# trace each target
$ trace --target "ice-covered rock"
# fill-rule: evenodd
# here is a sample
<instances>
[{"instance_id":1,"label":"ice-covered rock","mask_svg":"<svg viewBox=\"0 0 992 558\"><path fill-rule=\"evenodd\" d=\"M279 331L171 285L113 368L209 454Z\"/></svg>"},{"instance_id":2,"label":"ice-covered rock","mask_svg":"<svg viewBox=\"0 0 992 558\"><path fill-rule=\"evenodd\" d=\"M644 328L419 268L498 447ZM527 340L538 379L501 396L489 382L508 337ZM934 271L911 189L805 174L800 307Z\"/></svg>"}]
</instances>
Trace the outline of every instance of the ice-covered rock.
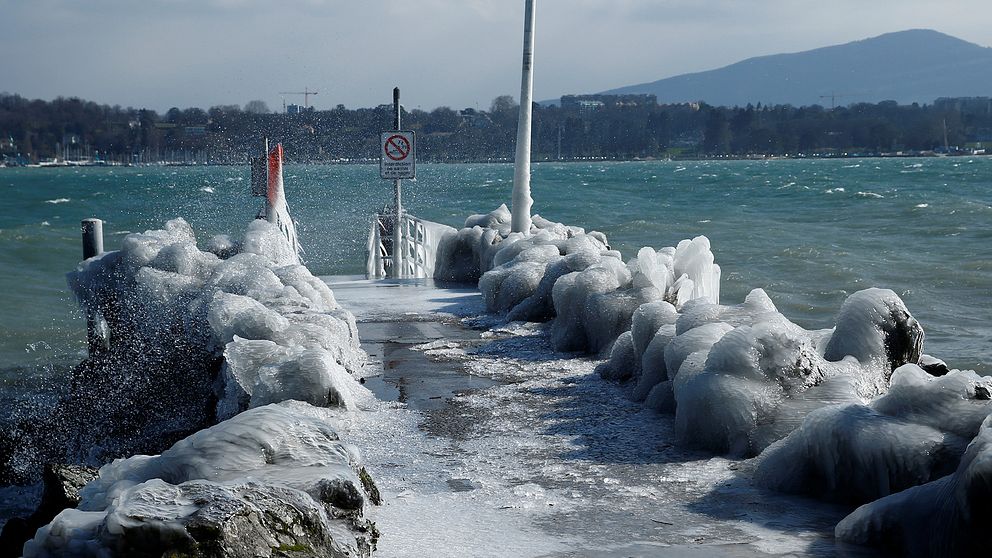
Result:
<instances>
[{"instance_id":1,"label":"ice-covered rock","mask_svg":"<svg viewBox=\"0 0 992 558\"><path fill-rule=\"evenodd\" d=\"M68 508L75 508L80 502L79 490L97 477L97 470L91 467L60 464L47 464L42 477L43 490L40 503L33 513L27 518L12 517L4 524L0 537L0 556L19 556L25 542L33 537L37 530L52 521L56 515Z\"/></svg>"},{"instance_id":2,"label":"ice-covered rock","mask_svg":"<svg viewBox=\"0 0 992 558\"><path fill-rule=\"evenodd\" d=\"M900 297L888 289L871 288L854 293L845 300L836 319L836 327L825 348L824 355L827 360L836 361L848 356L853 356L864 366L878 367L880 373L874 377L874 383L860 386L863 394L868 397L883 393L893 370L907 363L918 364L922 351L924 332L921 326L910 313Z\"/></svg>"},{"instance_id":3,"label":"ice-covered rock","mask_svg":"<svg viewBox=\"0 0 992 558\"><path fill-rule=\"evenodd\" d=\"M596 367L596 371L603 379L614 381L623 381L631 378L639 367L633 342L633 332L627 331L619 336L612 347L609 359L605 362Z\"/></svg>"},{"instance_id":4,"label":"ice-covered rock","mask_svg":"<svg viewBox=\"0 0 992 558\"><path fill-rule=\"evenodd\" d=\"M586 321L590 315L587 309L593 295L611 293L630 283L630 274L620 258L607 253L599 257L599 261L581 271L567 274L558 279L552 288L552 298L557 317L552 326L552 342L557 351L589 351L591 347L590 337L600 337L595 330L600 324L591 324Z\"/></svg>"},{"instance_id":5,"label":"ice-covered rock","mask_svg":"<svg viewBox=\"0 0 992 558\"><path fill-rule=\"evenodd\" d=\"M633 327L634 314L643 305L665 300L676 309L698 298L718 304L720 272L709 249L709 241L703 236L681 242L678 248L667 248L657 251L645 247L621 269L607 257L611 252L605 252L601 263L592 265L576 276L566 275L559 279L553 290L554 307L558 316L554 325L552 340L558 350L579 350L595 353L608 349L619 335ZM635 350L636 358L641 359L651 337L650 324L639 328ZM645 386L638 397L642 398L652 386ZM613 278L602 272L604 268L611 270ZM636 368L631 373L636 376L639 372Z\"/></svg>"},{"instance_id":6,"label":"ice-covered rock","mask_svg":"<svg viewBox=\"0 0 992 558\"><path fill-rule=\"evenodd\" d=\"M919 366L928 373L934 376L942 376L950 372L950 369L944 361L930 355L922 354L919 361Z\"/></svg>"},{"instance_id":7,"label":"ice-covered rock","mask_svg":"<svg viewBox=\"0 0 992 558\"><path fill-rule=\"evenodd\" d=\"M490 213L470 216L461 230L448 232L439 240L434 275L435 280L450 282L477 283L484 273L512 261L522 252L541 245L553 245L557 247L560 255L572 254L584 248L600 251L608 248L605 235L597 232L586 233L583 229L553 222L536 215L532 218L532 227L528 234L511 232L509 210L503 205Z\"/></svg>"},{"instance_id":8,"label":"ice-covered rock","mask_svg":"<svg viewBox=\"0 0 992 558\"><path fill-rule=\"evenodd\" d=\"M665 361L665 353L669 344L676 336L676 326L672 324L667 324L658 328L645 350L640 360L641 370L636 387L631 397L636 401L640 400L640 394L652 392L656 385L669 380L669 373ZM635 336L635 353L637 348Z\"/></svg>"},{"instance_id":9,"label":"ice-covered rock","mask_svg":"<svg viewBox=\"0 0 992 558\"><path fill-rule=\"evenodd\" d=\"M507 319L513 321L523 321L542 322L552 319L556 316L552 294L555 283L563 276L570 273L584 270L599 260L602 252L597 251L580 249L560 258L549 264L545 269L544 275L531 294L507 312Z\"/></svg>"},{"instance_id":10,"label":"ice-covered rock","mask_svg":"<svg viewBox=\"0 0 992 558\"><path fill-rule=\"evenodd\" d=\"M77 555L88 556L179 555L266 556L291 549L313 555L342 556L369 556L378 537L373 524L363 518L367 503L366 488L359 474L360 464L357 450L339 441L336 413L298 402L287 402L253 409L178 442L159 456L138 456L116 461L101 468L98 478L83 489L78 510L64 510L23 548L25 557Z\"/></svg>"},{"instance_id":11,"label":"ice-covered rock","mask_svg":"<svg viewBox=\"0 0 992 558\"><path fill-rule=\"evenodd\" d=\"M741 305L722 305L705 298L697 298L683 305L676 324L678 334L684 333L692 329L708 323L725 323L735 327L746 325L752 325L764 317L773 315L779 312L764 290L759 288L751 291Z\"/></svg>"},{"instance_id":12,"label":"ice-covered rock","mask_svg":"<svg viewBox=\"0 0 992 558\"><path fill-rule=\"evenodd\" d=\"M835 532L837 539L846 543L871 546L900 556L915 557L979 557L988 555L987 528L992 522L992 418L985 418L977 435L973 438L954 472L931 482L902 491L861 506L837 525Z\"/></svg>"},{"instance_id":13,"label":"ice-covered rock","mask_svg":"<svg viewBox=\"0 0 992 558\"><path fill-rule=\"evenodd\" d=\"M456 232L448 232L439 240L434 278L439 281L462 283L474 283L478 281L482 273L480 263L482 259L481 253L485 247L501 242L502 238L497 231L476 226L469 228L464 228Z\"/></svg>"},{"instance_id":14,"label":"ice-covered rock","mask_svg":"<svg viewBox=\"0 0 992 558\"><path fill-rule=\"evenodd\" d=\"M50 447L51 455L11 456L23 467L49 460L79 460L96 465L113 456L160 451L183 436L250 407L291 397L316 404L347 404L352 389L362 389L342 369L353 375L360 374L366 357L359 344L354 317L338 305L328 287L295 261L296 254L278 227L260 219L249 224L241 253L224 258L199 250L191 227L180 218L168 222L163 229L125 236L121 250L86 260L66 279L82 306L97 314L107 333L107 348L94 354L76 369L71 387L54 410L40 417L24 417L22 429L45 433L46 440L21 441L22 447ZM264 359L227 362L226 355L245 355L239 344L265 341L279 347ZM17 432L2 434L19 440Z\"/></svg>"},{"instance_id":15,"label":"ice-covered rock","mask_svg":"<svg viewBox=\"0 0 992 558\"><path fill-rule=\"evenodd\" d=\"M969 371L955 371L936 379L916 365L909 364L896 369L888 392L866 405L854 404L828 407L811 413L797 430L765 451L760 459L756 477L759 483L780 491L806 493L824 498L861 504L933 480L953 472L969 442L978 432L981 424L992 412L992 402L982 396L992 387L992 378L979 376Z\"/></svg>"},{"instance_id":16,"label":"ice-covered rock","mask_svg":"<svg viewBox=\"0 0 992 558\"><path fill-rule=\"evenodd\" d=\"M495 210L487 214L478 214L469 216L464 223L464 228L472 228L476 226L483 228L501 229L509 232L512 215L506 204L502 204Z\"/></svg>"},{"instance_id":17,"label":"ice-covered rock","mask_svg":"<svg viewBox=\"0 0 992 558\"><path fill-rule=\"evenodd\" d=\"M540 245L518 252L513 259L485 273L479 281L479 287L488 310L503 313L511 310L533 294L544 277L548 266L562 258L557 247L553 245Z\"/></svg>"},{"instance_id":18,"label":"ice-covered rock","mask_svg":"<svg viewBox=\"0 0 992 558\"><path fill-rule=\"evenodd\" d=\"M628 263L632 275L633 285L637 287L651 286L658 290L664 299L679 308L689 301L703 298L715 304L719 304L721 269L715 263L708 238L700 236L690 240L686 239L680 242L676 248L669 247L656 251L647 247L641 249L635 258Z\"/></svg>"},{"instance_id":19,"label":"ice-covered rock","mask_svg":"<svg viewBox=\"0 0 992 558\"><path fill-rule=\"evenodd\" d=\"M842 307L833 333L805 330L780 315L762 290L754 290L741 306L729 307L712 304L700 299L685 305L676 325L678 334L665 350L665 367L672 384L676 409L676 432L683 443L723 453L754 455L794 430L811 411L825 406L846 403L862 404L887 389L891 363L918 357L922 342L922 329L895 293L877 288L852 294ZM722 333L706 331L719 325L733 330Z\"/></svg>"}]
</instances>

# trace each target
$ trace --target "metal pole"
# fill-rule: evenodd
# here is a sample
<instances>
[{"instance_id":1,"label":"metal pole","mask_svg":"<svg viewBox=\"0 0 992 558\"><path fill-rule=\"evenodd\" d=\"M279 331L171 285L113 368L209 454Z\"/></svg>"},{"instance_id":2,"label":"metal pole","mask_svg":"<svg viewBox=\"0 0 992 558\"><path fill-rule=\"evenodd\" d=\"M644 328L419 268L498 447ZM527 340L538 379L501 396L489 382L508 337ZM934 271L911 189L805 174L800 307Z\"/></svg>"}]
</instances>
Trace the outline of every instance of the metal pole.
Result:
<instances>
[{"instance_id":1,"label":"metal pole","mask_svg":"<svg viewBox=\"0 0 992 558\"><path fill-rule=\"evenodd\" d=\"M83 253L84 260L100 255L103 251L103 241L102 220L92 218L81 221ZM87 308L86 313L88 349L90 356L94 355L104 347L104 341L98 332L95 311Z\"/></svg>"},{"instance_id":2,"label":"metal pole","mask_svg":"<svg viewBox=\"0 0 992 558\"><path fill-rule=\"evenodd\" d=\"M514 182L512 197L512 231L526 234L530 232L531 222L530 210L533 203L530 193L530 173L533 83L534 33L534 22L536 13L535 0L526 0L525 9L524 41L522 67L522 79L516 148Z\"/></svg>"},{"instance_id":3,"label":"metal pole","mask_svg":"<svg viewBox=\"0 0 992 558\"><path fill-rule=\"evenodd\" d=\"M401 278L403 271L402 267L403 253L401 244L402 240L401 220L402 216L401 191L401 180L397 179L394 186L395 208L395 216L393 228L393 243L392 252L393 274L393 278ZM401 128L401 118L400 89L396 86L393 91L394 119L394 130L399 131Z\"/></svg>"}]
</instances>

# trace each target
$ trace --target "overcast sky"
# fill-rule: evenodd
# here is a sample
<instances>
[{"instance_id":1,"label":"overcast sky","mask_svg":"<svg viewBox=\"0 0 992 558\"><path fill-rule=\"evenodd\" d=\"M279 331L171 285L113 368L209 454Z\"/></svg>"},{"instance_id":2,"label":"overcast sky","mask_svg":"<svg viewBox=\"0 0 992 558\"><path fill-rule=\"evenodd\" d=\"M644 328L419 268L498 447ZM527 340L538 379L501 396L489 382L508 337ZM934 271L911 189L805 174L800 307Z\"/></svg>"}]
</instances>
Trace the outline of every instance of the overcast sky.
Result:
<instances>
[{"instance_id":1,"label":"overcast sky","mask_svg":"<svg viewBox=\"0 0 992 558\"><path fill-rule=\"evenodd\" d=\"M243 103L259 98L275 109L303 98L278 94L283 91L319 90L310 102L322 109L344 104L352 109L390 102L393 85L402 87L404 106L431 109L437 106L488 108L492 98L503 93L518 96L524 0L0 0L0 90L33 98L77 96L103 103L158 109ZM601 0L538 0L535 98L546 99L569 93L588 93L722 66L753 56L806 50L912 28L931 28L985 46L992 45L988 0Z\"/></svg>"}]
</instances>

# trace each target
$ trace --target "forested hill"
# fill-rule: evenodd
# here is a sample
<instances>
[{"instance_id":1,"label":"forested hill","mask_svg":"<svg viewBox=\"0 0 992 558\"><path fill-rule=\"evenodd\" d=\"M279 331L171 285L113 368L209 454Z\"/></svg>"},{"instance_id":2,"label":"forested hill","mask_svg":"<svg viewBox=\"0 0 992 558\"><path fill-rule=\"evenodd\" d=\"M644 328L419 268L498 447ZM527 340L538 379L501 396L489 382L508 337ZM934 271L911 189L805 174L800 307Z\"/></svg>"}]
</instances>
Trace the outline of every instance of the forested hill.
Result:
<instances>
[{"instance_id":1,"label":"forested hill","mask_svg":"<svg viewBox=\"0 0 992 558\"><path fill-rule=\"evenodd\" d=\"M987 96L992 94L992 48L982 47L933 30L907 30L849 43L796 53L756 57L714 70L682 75L647 83L623 87L606 92L610 94L655 94L660 102L671 103L700 101L719 106L743 106L749 103L805 105L845 105L856 102L876 102L893 100L901 104L930 103L941 97Z\"/></svg>"}]
</instances>

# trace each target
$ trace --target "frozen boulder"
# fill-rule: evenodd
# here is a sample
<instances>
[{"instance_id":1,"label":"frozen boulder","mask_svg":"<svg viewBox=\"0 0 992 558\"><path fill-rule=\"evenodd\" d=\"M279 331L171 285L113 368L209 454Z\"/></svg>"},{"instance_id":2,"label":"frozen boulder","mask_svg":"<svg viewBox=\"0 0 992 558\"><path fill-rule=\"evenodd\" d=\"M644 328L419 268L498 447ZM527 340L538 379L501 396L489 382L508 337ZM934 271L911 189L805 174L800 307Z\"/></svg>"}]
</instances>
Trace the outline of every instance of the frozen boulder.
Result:
<instances>
[{"instance_id":1,"label":"frozen boulder","mask_svg":"<svg viewBox=\"0 0 992 558\"><path fill-rule=\"evenodd\" d=\"M969 371L955 371L936 379L917 366L909 364L899 368L893 375L892 384L887 393L867 405L853 404L829 407L811 413L797 430L765 451L760 458L756 478L760 484L779 491L810 494L822 498L860 504L935 480L954 471L968 443L978 432L981 424L992 412L992 401L983 398L983 393L992 386L992 378L979 376Z\"/></svg>"},{"instance_id":2,"label":"frozen boulder","mask_svg":"<svg viewBox=\"0 0 992 558\"><path fill-rule=\"evenodd\" d=\"M739 455L755 455L772 441L787 434L796 421L787 421L785 429L777 424L782 404L797 397L823 382L830 375L847 373L847 363L834 365L826 361L817 353L814 337L779 314L772 314L751 326L740 326L722 336L709 351L701 371L697 365L691 378L683 377L682 362L698 344L680 344L680 340L698 331L728 325L720 323L707 323L676 337L666 353L666 364L669 370L679 369L675 379L676 417L676 434L684 443L718 452Z\"/></svg>"},{"instance_id":3,"label":"frozen boulder","mask_svg":"<svg viewBox=\"0 0 992 558\"><path fill-rule=\"evenodd\" d=\"M556 246L560 255L568 255L584 249L599 251L608 249L606 238L602 233L593 232L586 234L583 229L553 222L535 215L532 221L532 229L526 233L511 232L509 209L504 205L490 213L470 216L461 230L447 232L438 243L434 273L434 278L440 281L471 283L478 282L484 273L510 262L523 252L539 246Z\"/></svg>"},{"instance_id":4,"label":"frozen boulder","mask_svg":"<svg viewBox=\"0 0 992 558\"><path fill-rule=\"evenodd\" d=\"M508 235L509 231L509 226L512 219L511 213L506 204L502 204L495 210L487 214L479 214L473 215L467 218L464 224L464 228L470 228L478 226L482 228L491 228L496 229L505 226Z\"/></svg>"},{"instance_id":5,"label":"frozen boulder","mask_svg":"<svg viewBox=\"0 0 992 558\"><path fill-rule=\"evenodd\" d=\"M513 259L483 274L479 282L479 288L489 311L503 313L509 311L531 296L536 291L544 276L549 265L561 259L558 248L553 245L540 245L518 252Z\"/></svg>"},{"instance_id":6,"label":"frozen boulder","mask_svg":"<svg viewBox=\"0 0 992 558\"><path fill-rule=\"evenodd\" d=\"M837 361L847 356L854 356L862 365L876 368L878 372L871 384L864 386L864 395L868 397L883 393L893 370L907 363L917 364L922 354L924 335L922 327L911 314L901 299L892 290L873 288L854 293L845 300L836 319L836 327L825 348L824 355L827 360Z\"/></svg>"},{"instance_id":7,"label":"frozen boulder","mask_svg":"<svg viewBox=\"0 0 992 558\"><path fill-rule=\"evenodd\" d=\"M587 345L586 351L596 354L608 350L620 334L631 330L633 315L639 307L645 304L660 300L661 293L652 287L644 288L622 289L611 292L591 294L587 299L583 314L584 328L586 332Z\"/></svg>"},{"instance_id":8,"label":"frozen boulder","mask_svg":"<svg viewBox=\"0 0 992 558\"><path fill-rule=\"evenodd\" d=\"M600 252L581 250L560 258L548 264L540 281L529 296L507 312L507 319L513 321L520 320L524 321L541 322L548 321L556 316L552 295L554 286L561 277L570 273L584 270L600 260Z\"/></svg>"},{"instance_id":9,"label":"frozen boulder","mask_svg":"<svg viewBox=\"0 0 992 558\"><path fill-rule=\"evenodd\" d=\"M478 281L482 273L480 265L480 252L483 248L484 234L488 241L484 244L495 244L501 242L502 238L491 229L487 235L483 228L477 226L470 228L464 228L456 232L449 232L443 235L439 242L436 257L434 279L441 281L460 283L474 283Z\"/></svg>"},{"instance_id":10,"label":"frozen boulder","mask_svg":"<svg viewBox=\"0 0 992 558\"><path fill-rule=\"evenodd\" d=\"M603 255L598 262L581 271L567 274L558 279L552 290L552 297L555 310L557 316L552 326L552 343L557 351L590 351L589 328L595 328L599 324L590 324L586 321L589 315L586 311L592 297L598 294L610 293L630 283L630 273L619 258L611 255Z\"/></svg>"},{"instance_id":11,"label":"frozen boulder","mask_svg":"<svg viewBox=\"0 0 992 558\"><path fill-rule=\"evenodd\" d=\"M4 525L0 537L0 556L20 556L13 550L22 548L25 542L33 537L38 529L51 522L55 516L64 510L76 507L80 501L79 490L97 477L97 469L85 466L57 464L47 464L42 478L43 488L40 504L28 518L11 517Z\"/></svg>"},{"instance_id":12,"label":"frozen boulder","mask_svg":"<svg viewBox=\"0 0 992 558\"><path fill-rule=\"evenodd\" d=\"M206 247L208 252L212 253L222 259L226 259L241 252L241 243L233 239L228 235L214 235L208 242Z\"/></svg>"},{"instance_id":13,"label":"frozen boulder","mask_svg":"<svg viewBox=\"0 0 992 558\"><path fill-rule=\"evenodd\" d=\"M638 358L642 357L662 326L675 324L680 316L674 306L668 302L662 300L641 305L634 313L632 317L632 330L634 350Z\"/></svg>"},{"instance_id":14,"label":"frozen boulder","mask_svg":"<svg viewBox=\"0 0 992 558\"><path fill-rule=\"evenodd\" d=\"M945 362L931 355L923 354L921 356L918 364L925 371L933 376L943 376L951 371Z\"/></svg>"},{"instance_id":15,"label":"frozen boulder","mask_svg":"<svg viewBox=\"0 0 992 558\"><path fill-rule=\"evenodd\" d=\"M40 417L26 417L15 430L45 432L46 439L22 444L47 451L19 461L38 465L45 460L78 460L97 465L111 456L156 452L195 431L254 404L264 404L285 397L321 404L347 404L349 379L341 375L341 368L358 375L367 357L360 347L354 318L337 304L329 288L295 260L295 253L277 226L259 219L249 224L243 252L224 259L198 249L192 230L182 218L167 222L163 229L125 236L121 249L84 262L66 278L82 306L97 315L106 335L106 348L93 354L73 372L74 381L54 410ZM247 384L242 385L235 374L226 373L225 350L237 339L268 342L288 350L271 352L285 361L265 361L266 370L247 370L246 360L234 366Z\"/></svg>"},{"instance_id":16,"label":"frozen boulder","mask_svg":"<svg viewBox=\"0 0 992 558\"><path fill-rule=\"evenodd\" d=\"M923 339L922 329L894 292L873 288L853 294L843 305L833 332L806 331L780 315L761 289L750 292L742 306L721 306L699 298L684 305L676 325L678 335L665 349L665 367L673 389L676 408L676 432L683 443L723 453L754 455L796 429L810 412L829 405L863 404L887 389L892 365L909 360L918 361ZM717 326L736 327L715 342L706 330Z\"/></svg>"},{"instance_id":17,"label":"frozen boulder","mask_svg":"<svg viewBox=\"0 0 992 558\"><path fill-rule=\"evenodd\" d=\"M25 557L74 555L113 556L180 553L195 555L250 556L271 555L280 549L297 548L328 556L369 556L377 535L373 524L363 518L371 485L360 480L357 451L339 441L334 414L302 403L289 402L254 409L181 441L158 456L136 456L101 467L99 478L82 489L79 510L65 510L24 546Z\"/></svg>"},{"instance_id":18,"label":"frozen boulder","mask_svg":"<svg viewBox=\"0 0 992 558\"><path fill-rule=\"evenodd\" d=\"M777 309L763 289L754 289L746 297L743 303L738 305L722 305L711 301L705 298L697 298L685 304L682 308L676 324L678 334L684 333L692 329L708 323L725 323L735 327L746 325L752 325L764 318L778 313Z\"/></svg>"},{"instance_id":19,"label":"frozen boulder","mask_svg":"<svg viewBox=\"0 0 992 558\"><path fill-rule=\"evenodd\" d=\"M707 351L727 333L733 330L733 326L718 322L707 324L675 336L665 348L664 353L665 367L668 379L673 379L679 374L682 364L689 355L699 351Z\"/></svg>"},{"instance_id":20,"label":"frozen boulder","mask_svg":"<svg viewBox=\"0 0 992 558\"><path fill-rule=\"evenodd\" d=\"M638 401L642 400L642 394L645 398L660 383L669 381L677 370L670 374L665 361L665 355L668 345L676 338L676 327L673 323L660 326L645 349L640 359L640 373L636 386L631 395L633 400ZM635 331L635 352L637 347L637 337ZM670 383L667 390L673 390Z\"/></svg>"},{"instance_id":21,"label":"frozen boulder","mask_svg":"<svg viewBox=\"0 0 992 558\"><path fill-rule=\"evenodd\" d=\"M640 367L637 361L631 332L627 331L619 336L616 340L611 350L610 357L607 362L603 363L596 367L596 372L604 379L612 381L624 381L634 376L635 370Z\"/></svg>"},{"instance_id":22,"label":"frozen boulder","mask_svg":"<svg viewBox=\"0 0 992 558\"><path fill-rule=\"evenodd\" d=\"M992 520L992 418L986 418L978 433L968 446L959 464L953 473L923 485L910 488L861 506L838 524L835 530L835 537L844 543L869 546L901 556L914 557L979 557L988 555L987 529Z\"/></svg>"}]
</instances>

